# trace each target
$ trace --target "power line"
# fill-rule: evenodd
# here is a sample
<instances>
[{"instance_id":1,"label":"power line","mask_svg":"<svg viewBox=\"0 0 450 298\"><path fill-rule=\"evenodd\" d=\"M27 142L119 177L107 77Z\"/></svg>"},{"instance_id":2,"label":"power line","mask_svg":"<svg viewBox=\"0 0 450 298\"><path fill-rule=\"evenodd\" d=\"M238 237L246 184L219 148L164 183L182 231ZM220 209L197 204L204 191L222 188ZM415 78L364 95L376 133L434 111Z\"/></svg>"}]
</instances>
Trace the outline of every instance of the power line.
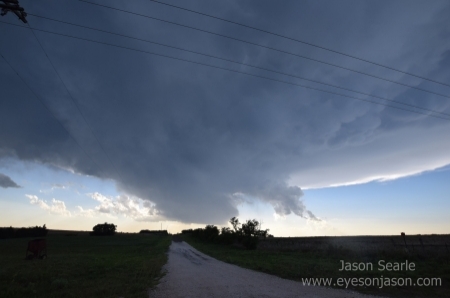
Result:
<instances>
[{"instance_id":1,"label":"power line","mask_svg":"<svg viewBox=\"0 0 450 298\"><path fill-rule=\"evenodd\" d=\"M82 151L100 170L101 168L99 165L87 152L80 144L64 125L55 115L51 110L47 104L43 101L24 79L20 75L17 71L1 53L0 54L0 55L4 60L7 64L13 71L23 83L27 88L35 97L45 108L59 124L63 129L70 137ZM22 26L20 27L27 28L23 26Z\"/></svg>"},{"instance_id":2,"label":"power line","mask_svg":"<svg viewBox=\"0 0 450 298\"><path fill-rule=\"evenodd\" d=\"M286 54L320 63L349 71L371 77L406 87L437 95L443 97L450 98L449 96L410 85L392 80L353 69L345 67L335 64L316 59L301 55L267 46L255 43L241 39L210 31L174 22L154 17L125 10L105 5L87 1L83 0L78 1L98 6L134 15L167 23L210 34L233 40L252 45Z\"/></svg>"},{"instance_id":3,"label":"power line","mask_svg":"<svg viewBox=\"0 0 450 298\"><path fill-rule=\"evenodd\" d=\"M300 43L304 44L327 51L342 55L351 58L394 71L411 76L442 85L450 87L450 84L443 83L435 80L404 71L372 61L352 55L342 52L308 42L290 37L277 33L244 24L222 18L208 14L167 3L155 0L149 0L159 4L187 11L193 13L205 16L223 21L258 31L279 37ZM84 2L89 2L87 1L81 1Z\"/></svg>"},{"instance_id":4,"label":"power line","mask_svg":"<svg viewBox=\"0 0 450 298\"><path fill-rule=\"evenodd\" d=\"M30 13L28 15L57 22L70 25L105 33L136 40L154 44L183 51L200 55L220 60L254 68L287 76L304 80L348 91L380 99L415 108L434 113L444 115L450 117L450 114L445 113L429 109L395 100L363 92L358 91L356 90L314 80L288 73L278 71L246 63L241 62L204 53L190 50L161 43L135 37L127 35L91 27L72 23L51 18L37 15Z\"/></svg>"},{"instance_id":5,"label":"power line","mask_svg":"<svg viewBox=\"0 0 450 298\"><path fill-rule=\"evenodd\" d=\"M111 46L113 47L149 54L174 60L182 61L194 64L196 64L213 68L241 74L273 81L296 86L308 89L339 96L358 100L363 101L370 103L388 107L423 115L429 116L445 120L450 121L450 119L433 114L429 114L417 111L407 109L382 103L360 98L322 89L291 82L276 79L259 75L249 73L232 69L212 65L191 60L170 56L132 48L108 43L74 36L35 28L33 28L34 30L75 39L82 40L94 43ZM2 21L0 23L4 23L10 25L29 29L24 26Z\"/></svg>"},{"instance_id":6,"label":"power line","mask_svg":"<svg viewBox=\"0 0 450 298\"><path fill-rule=\"evenodd\" d=\"M72 102L82 117L87 126L94 137L96 141L105 155L111 165L116 171L120 176L120 173L112 161L99 140L97 136L94 132L92 128L89 124L81 109L73 97L67 86L50 58L32 28L29 24L29 23L27 24L38 43L40 47L44 53L46 57L59 79L62 83L68 94Z\"/></svg>"}]
</instances>

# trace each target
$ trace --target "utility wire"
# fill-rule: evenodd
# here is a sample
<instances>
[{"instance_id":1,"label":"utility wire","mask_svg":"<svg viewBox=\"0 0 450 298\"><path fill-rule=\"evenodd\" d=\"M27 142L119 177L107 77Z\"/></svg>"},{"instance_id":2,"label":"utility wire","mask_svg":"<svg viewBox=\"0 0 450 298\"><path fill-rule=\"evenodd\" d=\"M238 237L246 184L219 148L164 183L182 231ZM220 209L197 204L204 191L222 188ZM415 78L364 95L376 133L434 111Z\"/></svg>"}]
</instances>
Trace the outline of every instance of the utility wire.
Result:
<instances>
[{"instance_id":1,"label":"utility wire","mask_svg":"<svg viewBox=\"0 0 450 298\"><path fill-rule=\"evenodd\" d=\"M49 113L59 124L63 129L70 137L82 151L100 170L101 168L99 165L87 152L59 119L54 114L49 107L37 94L30 86L22 77L18 72L0 52L0 55L4 60L7 64L28 89L34 96L45 108ZM21 26L21 27L26 28L28 27Z\"/></svg>"},{"instance_id":2,"label":"utility wire","mask_svg":"<svg viewBox=\"0 0 450 298\"><path fill-rule=\"evenodd\" d=\"M335 67L356 73L371 77L406 87L437 95L443 97L450 98L448 95L443 94L431 91L410 85L392 80L353 69L345 67L335 64L316 59L301 55L267 46L255 43L241 39L206 30L170 21L154 17L125 10L101 4L87 1L83 0L78 1L94 5L134 15L167 23L210 34L233 40L252 45L278 52L301 58L317 62L323 64Z\"/></svg>"},{"instance_id":3,"label":"utility wire","mask_svg":"<svg viewBox=\"0 0 450 298\"><path fill-rule=\"evenodd\" d=\"M148 0L162 5L168 6L200 15L206 16L212 18L226 22L244 27L265 33L300 43L304 44L327 51L342 55L351 58L394 71L411 76L442 85L450 87L450 84L443 83L435 80L404 71L382 64L375 62L362 58L349 54L335 50L322 46L308 42L290 37L277 33L244 24L222 18L208 14L193 10L171 4L155 0ZM81 1L84 2L89 2L87 1Z\"/></svg>"},{"instance_id":4,"label":"utility wire","mask_svg":"<svg viewBox=\"0 0 450 298\"><path fill-rule=\"evenodd\" d=\"M429 114L417 111L407 109L378 102L342 94L335 92L291 82L276 79L259 75L249 73L228 68L216 66L208 64L186 59L165 55L143 50L122 46L108 43L75 36L64 34L54 32L35 28L33 28L34 30L48 33L52 34L71 38L114 47L152 55L166 58L200 65L231 72L243 74L249 76L255 77L291 85L297 86L308 89L313 90L319 91L325 93L335 95L342 97L354 99L370 103L388 107L423 115L439 118L445 120L450 121L450 118L441 117L432 113ZM0 23L4 23L10 25L29 29L27 27L7 22L0 21Z\"/></svg>"},{"instance_id":5,"label":"utility wire","mask_svg":"<svg viewBox=\"0 0 450 298\"><path fill-rule=\"evenodd\" d=\"M96 141L105 155L111 165L116 171L120 176L120 172L117 169L99 140L97 136L94 132L92 128L89 124L87 120L76 101L73 97L66 84L57 70L54 64L48 55L46 51L42 45L40 41L33 30L35 28L32 28L27 22L27 24L38 43L45 55L50 64L57 75L59 79L62 83L68 94L72 102L82 117Z\"/></svg>"},{"instance_id":6,"label":"utility wire","mask_svg":"<svg viewBox=\"0 0 450 298\"><path fill-rule=\"evenodd\" d=\"M283 75L308 81L332 87L339 89L348 91L388 101L415 108L434 113L444 115L450 117L450 114L433 110L391 99L375 95L370 94L347 88L315 80L310 79L296 75L258 66L246 63L242 63L237 61L208 54L200 52L194 51L179 47L172 46L165 44L135 37L127 35L91 27L82 25L59 20L52 18L37 15L30 13L27 15L70 25L75 26L100 32L127 38L145 42L162 46L174 49L196 54L220 60L254 68Z\"/></svg>"}]
</instances>

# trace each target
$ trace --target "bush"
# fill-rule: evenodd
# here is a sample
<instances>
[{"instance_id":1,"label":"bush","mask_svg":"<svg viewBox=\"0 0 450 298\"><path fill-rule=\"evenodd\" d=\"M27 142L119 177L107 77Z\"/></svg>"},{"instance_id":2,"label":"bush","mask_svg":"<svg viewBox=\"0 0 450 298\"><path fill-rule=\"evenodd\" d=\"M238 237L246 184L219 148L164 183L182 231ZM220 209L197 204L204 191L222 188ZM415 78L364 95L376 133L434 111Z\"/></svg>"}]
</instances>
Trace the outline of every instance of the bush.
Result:
<instances>
[{"instance_id":1,"label":"bush","mask_svg":"<svg viewBox=\"0 0 450 298\"><path fill-rule=\"evenodd\" d=\"M213 225L207 225L204 229L200 228L192 230L192 229L182 231L182 234L189 234L196 238L206 241L214 242L216 241L218 236L219 236L219 228Z\"/></svg>"},{"instance_id":2,"label":"bush","mask_svg":"<svg viewBox=\"0 0 450 298\"><path fill-rule=\"evenodd\" d=\"M111 236L115 234L116 232L116 228L117 226L111 223L112 224L109 224L105 222L104 224L97 224L97 225L93 227L93 232L90 233L90 235L97 236Z\"/></svg>"},{"instance_id":3,"label":"bush","mask_svg":"<svg viewBox=\"0 0 450 298\"><path fill-rule=\"evenodd\" d=\"M143 234L147 234L158 235L162 235L167 236L168 234L167 230L151 230L145 229L147 230L142 230L138 233Z\"/></svg>"},{"instance_id":4,"label":"bush","mask_svg":"<svg viewBox=\"0 0 450 298\"><path fill-rule=\"evenodd\" d=\"M6 227L2 228L0 228L0 239L15 238L15 229L11 227L8 228Z\"/></svg>"},{"instance_id":5,"label":"bush","mask_svg":"<svg viewBox=\"0 0 450 298\"><path fill-rule=\"evenodd\" d=\"M203 238L206 240L212 241L216 240L219 235L219 230L217 226L211 225L207 225L204 230L203 235L204 233Z\"/></svg>"},{"instance_id":6,"label":"bush","mask_svg":"<svg viewBox=\"0 0 450 298\"><path fill-rule=\"evenodd\" d=\"M229 228L227 227L223 227L221 230L221 232L218 238L218 242L222 244L227 244L229 245L234 243L237 242L237 234Z\"/></svg>"},{"instance_id":7,"label":"bush","mask_svg":"<svg viewBox=\"0 0 450 298\"><path fill-rule=\"evenodd\" d=\"M248 250L253 250L257 248L257 246L259 239L258 237L246 236L244 237L243 237L242 241L241 241L245 248L250 249Z\"/></svg>"}]
</instances>

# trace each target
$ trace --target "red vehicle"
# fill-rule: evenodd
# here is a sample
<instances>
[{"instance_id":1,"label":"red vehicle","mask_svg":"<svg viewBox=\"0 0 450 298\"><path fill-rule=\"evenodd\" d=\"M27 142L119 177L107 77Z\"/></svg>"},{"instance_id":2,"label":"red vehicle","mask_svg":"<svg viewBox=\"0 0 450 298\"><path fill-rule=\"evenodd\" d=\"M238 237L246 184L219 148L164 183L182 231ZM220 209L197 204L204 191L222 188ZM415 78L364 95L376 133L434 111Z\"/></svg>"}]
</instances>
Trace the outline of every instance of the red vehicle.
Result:
<instances>
[{"instance_id":1,"label":"red vehicle","mask_svg":"<svg viewBox=\"0 0 450 298\"><path fill-rule=\"evenodd\" d=\"M35 239L28 242L28 246L26 252L26 259L36 259L34 258L45 259L47 256L47 252L46 239Z\"/></svg>"}]
</instances>

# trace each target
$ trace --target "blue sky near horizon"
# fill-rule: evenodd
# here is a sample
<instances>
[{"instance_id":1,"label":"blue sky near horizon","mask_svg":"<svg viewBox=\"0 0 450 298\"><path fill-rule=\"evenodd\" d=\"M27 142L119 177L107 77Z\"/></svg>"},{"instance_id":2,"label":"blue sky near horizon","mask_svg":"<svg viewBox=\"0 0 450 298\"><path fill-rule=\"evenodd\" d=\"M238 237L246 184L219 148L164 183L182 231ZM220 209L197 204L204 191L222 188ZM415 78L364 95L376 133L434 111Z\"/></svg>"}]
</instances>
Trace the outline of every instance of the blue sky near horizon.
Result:
<instances>
[{"instance_id":1,"label":"blue sky near horizon","mask_svg":"<svg viewBox=\"0 0 450 298\"><path fill-rule=\"evenodd\" d=\"M450 207L449 195L450 191L450 171L449 166L441 169L420 174L382 182L377 181L355 185L317 189L305 190L305 198L311 208L322 210L321 215L326 219L336 219L340 221L347 219L360 223L357 234L378 234L398 234L404 232L417 234L448 233L450 229L450 224L448 218L448 211ZM382 228L377 227L379 224Z\"/></svg>"},{"instance_id":2,"label":"blue sky near horizon","mask_svg":"<svg viewBox=\"0 0 450 298\"><path fill-rule=\"evenodd\" d=\"M123 232L164 227L174 232L207 224L225 225L230 217L258 218L273 234L281 236L422 233L450 233L450 218L446 213L450 206L450 42L450 3L446 0L391 0L291 1L251 0L247 1L167 0L170 4L284 35L304 42L298 42L152 1L92 0L94 4L81 1L20 0L27 12L30 27L24 26L12 12L0 18L0 90L0 225L32 225L45 223L50 227L89 229L98 222L114 221Z\"/></svg>"},{"instance_id":3,"label":"blue sky near horizon","mask_svg":"<svg viewBox=\"0 0 450 298\"><path fill-rule=\"evenodd\" d=\"M305 190L303 199L307 205L326 221L326 225L309 224L295 216L290 215L283 218L276 216L270 205L253 199L238 206L240 219L254 218L263 222L263 228L269 228L275 236L360 235L383 235L398 234L402 231L411 234L449 233L450 225L448 219L450 184L450 167L446 167L420 174L382 182L376 181L362 184ZM200 222L194 225L164 220L152 220L135 223L131 214L124 213L111 215L98 213L92 217L86 217L78 214L77 206L81 206L86 210L94 208L99 204L88 195L97 192L105 196L113 198L119 195L114 182L81 175L64 170L31 163L24 164L9 160L8 166L0 165L0 171L11 177L21 177L15 181L22 187L0 189L0 209L6 212L1 220L0 226L25 226L46 224L50 228L90 230L95 223L108 221L117 224L119 231L136 232L141 229L159 229L163 222L163 229L172 226L172 232L178 232L182 229L203 226ZM31 203L27 195L34 195L51 205L52 199L64 201L67 210L71 212L70 217L64 214L51 212ZM14 210L21 209L20 215Z\"/></svg>"}]
</instances>

